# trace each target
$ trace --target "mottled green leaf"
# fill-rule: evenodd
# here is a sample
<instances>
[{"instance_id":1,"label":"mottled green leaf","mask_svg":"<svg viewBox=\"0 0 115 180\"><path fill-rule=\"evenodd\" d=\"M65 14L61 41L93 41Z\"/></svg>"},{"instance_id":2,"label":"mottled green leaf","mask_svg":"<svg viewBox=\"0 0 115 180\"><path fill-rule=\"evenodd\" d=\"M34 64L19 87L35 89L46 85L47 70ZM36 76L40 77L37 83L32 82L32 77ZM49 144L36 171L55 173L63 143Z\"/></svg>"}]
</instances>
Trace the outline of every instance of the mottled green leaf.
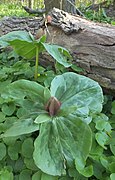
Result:
<instances>
[{"instance_id":1,"label":"mottled green leaf","mask_svg":"<svg viewBox=\"0 0 115 180\"><path fill-rule=\"evenodd\" d=\"M48 121L52 120L51 119L51 117L47 114L41 114L38 116L37 117L34 122L38 124Z\"/></svg>"},{"instance_id":2,"label":"mottled green leaf","mask_svg":"<svg viewBox=\"0 0 115 180\"><path fill-rule=\"evenodd\" d=\"M26 134L39 130L39 125L32 122L34 121L30 118L29 119L19 120L18 122L14 123L14 125L7 130L6 131L5 133L1 135L2 139L3 137L18 136L24 134Z\"/></svg>"},{"instance_id":3,"label":"mottled green leaf","mask_svg":"<svg viewBox=\"0 0 115 180\"><path fill-rule=\"evenodd\" d=\"M35 149L33 157L34 157L35 164L44 172L48 174L56 176L57 175L61 175L65 174L65 167L66 169L65 161L69 162L70 159L74 160L76 158L80 155L84 158L86 159L88 155L91 148L92 139L91 135L91 131L88 125L80 120L81 119L70 117L66 118L62 117L57 117L52 119L52 121L41 124L40 129L40 134L36 140L35 141Z\"/></svg>"},{"instance_id":4,"label":"mottled green leaf","mask_svg":"<svg viewBox=\"0 0 115 180\"><path fill-rule=\"evenodd\" d=\"M86 113L84 110L83 114L87 116L90 112L93 113L97 113L101 112L102 108L103 96L102 90L98 83L86 77L70 72L60 75L55 77L52 82L51 85L51 96L53 96L55 97L62 103L61 108L61 109L66 108L70 108L71 106L75 106L79 109L74 113L77 114L81 115L81 113L84 109L87 109ZM82 109L83 107L83 110Z\"/></svg>"},{"instance_id":5,"label":"mottled green leaf","mask_svg":"<svg viewBox=\"0 0 115 180\"><path fill-rule=\"evenodd\" d=\"M7 90L3 93L2 92L2 97L6 98L10 98L9 97L15 100L16 100L16 102L20 104L21 103L22 105L24 98L25 97L27 96L28 98L29 99L38 103L40 107L39 108L43 109L44 105L44 104L49 98L50 94L48 89L43 87L43 86L33 81L25 80L19 80L17 81L12 83L12 84L8 86Z\"/></svg>"}]
</instances>

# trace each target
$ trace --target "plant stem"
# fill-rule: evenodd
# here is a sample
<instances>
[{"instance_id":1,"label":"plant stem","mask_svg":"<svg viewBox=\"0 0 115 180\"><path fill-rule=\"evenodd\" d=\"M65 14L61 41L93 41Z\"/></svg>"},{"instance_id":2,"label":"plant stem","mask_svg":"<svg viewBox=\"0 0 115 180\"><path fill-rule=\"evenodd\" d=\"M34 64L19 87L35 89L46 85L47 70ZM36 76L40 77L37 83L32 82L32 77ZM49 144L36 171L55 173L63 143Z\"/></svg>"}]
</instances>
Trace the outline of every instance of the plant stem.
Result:
<instances>
[{"instance_id":1,"label":"plant stem","mask_svg":"<svg viewBox=\"0 0 115 180\"><path fill-rule=\"evenodd\" d=\"M34 77L35 81L37 80L38 76L38 68L39 56L39 49L40 48L36 47L36 60L35 69L35 73Z\"/></svg>"}]
</instances>

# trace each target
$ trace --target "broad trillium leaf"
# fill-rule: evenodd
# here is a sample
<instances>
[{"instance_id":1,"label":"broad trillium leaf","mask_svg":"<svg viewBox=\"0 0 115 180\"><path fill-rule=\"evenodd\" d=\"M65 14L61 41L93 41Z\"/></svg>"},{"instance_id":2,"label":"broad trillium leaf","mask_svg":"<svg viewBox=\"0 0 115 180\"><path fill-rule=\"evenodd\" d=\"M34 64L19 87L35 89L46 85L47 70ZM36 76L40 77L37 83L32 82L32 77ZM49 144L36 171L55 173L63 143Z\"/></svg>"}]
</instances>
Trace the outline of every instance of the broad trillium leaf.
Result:
<instances>
[{"instance_id":1,"label":"broad trillium leaf","mask_svg":"<svg viewBox=\"0 0 115 180\"><path fill-rule=\"evenodd\" d=\"M25 31L14 31L5 35L0 38L0 45L3 47L7 47L5 46L11 45L14 49L16 53L21 56L26 58L27 59L33 59L31 58L35 57L36 52L36 48L38 48L39 53L45 50L51 55L54 59L65 67L70 67L71 65L71 63L66 59L69 58L69 60L71 56L70 55L68 51L64 48L60 46L56 45L49 44L45 43L46 39L46 36L42 36L40 39L36 40L35 40L33 36L29 31L29 33Z\"/></svg>"},{"instance_id":2,"label":"broad trillium leaf","mask_svg":"<svg viewBox=\"0 0 115 180\"><path fill-rule=\"evenodd\" d=\"M2 133L0 137L2 138L7 137L12 137L19 136L24 134L28 134L33 132L39 130L39 125L33 122L33 119L29 118L28 119L20 120L14 123L13 126L11 126L8 130L7 129L3 135Z\"/></svg>"},{"instance_id":3,"label":"broad trillium leaf","mask_svg":"<svg viewBox=\"0 0 115 180\"><path fill-rule=\"evenodd\" d=\"M21 56L26 58L27 59L33 59L31 58L35 57L36 51L36 47L34 43L35 42L29 42L17 39L15 40L9 42L9 43L14 49L17 54Z\"/></svg>"},{"instance_id":4,"label":"broad trillium leaf","mask_svg":"<svg viewBox=\"0 0 115 180\"><path fill-rule=\"evenodd\" d=\"M70 159L74 160L78 157L81 156L85 159L86 159L88 155L91 148L92 140L92 136L91 131L89 126L78 118L68 117L67 118L63 117L54 117L51 121L45 122L40 125L40 134L35 141L35 148L33 156L34 158L35 164L44 172L48 174L56 176L57 175L61 176L65 174L66 166L69 162Z\"/></svg>"},{"instance_id":5,"label":"broad trillium leaf","mask_svg":"<svg viewBox=\"0 0 115 180\"><path fill-rule=\"evenodd\" d=\"M3 48L8 46L9 45L11 44L9 42L13 41L17 39L18 40L30 42L32 42L34 38L31 33L31 36L28 32L24 31L14 31L10 32L7 34L0 37L0 44Z\"/></svg>"},{"instance_id":6,"label":"broad trillium leaf","mask_svg":"<svg viewBox=\"0 0 115 180\"><path fill-rule=\"evenodd\" d=\"M38 115L34 122L38 124L40 124L51 120L51 117L47 114L42 114Z\"/></svg>"},{"instance_id":7,"label":"broad trillium leaf","mask_svg":"<svg viewBox=\"0 0 115 180\"><path fill-rule=\"evenodd\" d=\"M45 43L42 43L47 52L59 63L63 65L65 67L70 67L71 65L71 63L69 62L67 62L67 57L71 58L69 57L71 57L68 51L69 50L67 50L64 48L60 46L56 45L49 44Z\"/></svg>"},{"instance_id":8,"label":"broad trillium leaf","mask_svg":"<svg viewBox=\"0 0 115 180\"><path fill-rule=\"evenodd\" d=\"M102 108L103 99L103 95L102 90L98 83L84 76L76 74L72 72L67 72L54 78L51 84L51 96L53 96L57 98L61 103L62 104L60 108L62 110L71 108L71 106L76 106L77 108L76 112L74 112L74 114L78 114L80 117L82 113L83 115L81 116L88 116L89 113L97 113L101 112Z\"/></svg>"},{"instance_id":9,"label":"broad trillium leaf","mask_svg":"<svg viewBox=\"0 0 115 180\"><path fill-rule=\"evenodd\" d=\"M40 53L43 49L44 51L44 47L41 43L41 42L45 42L46 38L45 36L41 37L39 40L35 40L33 36L29 31L29 33L25 31L14 31L12 32L11 32L5 35L0 38L0 43L2 47L6 47L6 46L10 45L14 48L15 52L19 55L28 59L33 59L31 58L35 57L36 51L36 47L40 46L39 47L39 51Z\"/></svg>"},{"instance_id":10,"label":"broad trillium leaf","mask_svg":"<svg viewBox=\"0 0 115 180\"><path fill-rule=\"evenodd\" d=\"M36 49L37 47L39 52L40 52L44 50L45 50L45 49L40 40L40 39L36 41L35 40L30 42L24 40L16 39L17 40L9 41L9 44L13 47L14 47L15 52L19 55L26 58L27 59L31 59L35 57L36 53Z\"/></svg>"},{"instance_id":11,"label":"broad trillium leaf","mask_svg":"<svg viewBox=\"0 0 115 180\"><path fill-rule=\"evenodd\" d=\"M11 84L7 87L6 92L5 90L2 94L2 97L6 99L9 98L11 98L14 99L19 105L20 103L23 104L21 103L27 100L25 99L32 100L34 105L34 101L35 102L39 104L39 109L44 109L44 105L48 100L50 97L50 91L46 88L45 88L39 84L33 81L25 80L19 80L17 81L16 81ZM26 98L26 99L23 98L27 97Z\"/></svg>"}]
</instances>

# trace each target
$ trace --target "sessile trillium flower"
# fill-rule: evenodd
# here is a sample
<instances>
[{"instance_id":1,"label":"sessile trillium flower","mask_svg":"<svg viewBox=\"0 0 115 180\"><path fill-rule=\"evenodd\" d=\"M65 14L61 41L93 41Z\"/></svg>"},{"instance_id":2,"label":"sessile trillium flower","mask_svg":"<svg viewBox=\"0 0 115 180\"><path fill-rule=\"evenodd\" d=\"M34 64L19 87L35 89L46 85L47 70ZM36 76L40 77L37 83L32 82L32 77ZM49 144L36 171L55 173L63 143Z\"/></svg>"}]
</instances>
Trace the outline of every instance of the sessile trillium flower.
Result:
<instances>
[{"instance_id":1,"label":"sessile trillium flower","mask_svg":"<svg viewBox=\"0 0 115 180\"><path fill-rule=\"evenodd\" d=\"M61 102L55 97L51 97L48 101L45 107L45 109L49 114L51 116L55 116L60 108L61 104Z\"/></svg>"},{"instance_id":2,"label":"sessile trillium flower","mask_svg":"<svg viewBox=\"0 0 115 180\"><path fill-rule=\"evenodd\" d=\"M98 83L86 77L70 72L68 72L57 76L52 80L50 90L36 82L27 80L19 80L12 83L8 86L6 90L2 93L2 97L8 99L13 99L15 103L19 105L24 112L27 112L27 118L24 113L24 115L8 129L1 136L2 138L9 137L18 136L31 133L39 130L39 133L37 137L34 142L34 148L33 157L35 165L44 173L53 176L65 176L67 168L70 164L74 165L75 169L80 174L86 177L90 177L93 173L93 169L92 165L87 165L86 161L90 153L92 145L92 132L89 124L92 120L95 115L100 113L102 109L103 97L102 90Z\"/></svg>"}]
</instances>

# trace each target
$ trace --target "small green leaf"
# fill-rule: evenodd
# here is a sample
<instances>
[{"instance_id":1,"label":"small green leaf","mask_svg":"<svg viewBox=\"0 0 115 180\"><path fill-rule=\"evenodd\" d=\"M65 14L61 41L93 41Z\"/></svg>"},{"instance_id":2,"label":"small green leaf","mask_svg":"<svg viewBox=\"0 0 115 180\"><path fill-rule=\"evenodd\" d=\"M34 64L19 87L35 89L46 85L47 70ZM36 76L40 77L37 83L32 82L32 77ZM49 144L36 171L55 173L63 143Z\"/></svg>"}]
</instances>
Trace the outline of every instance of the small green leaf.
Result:
<instances>
[{"instance_id":1,"label":"small green leaf","mask_svg":"<svg viewBox=\"0 0 115 180\"><path fill-rule=\"evenodd\" d=\"M34 147L33 146L33 142L32 138L26 138L23 143L22 146L21 153L23 156L27 158L31 158L33 153Z\"/></svg>"},{"instance_id":2,"label":"small green leaf","mask_svg":"<svg viewBox=\"0 0 115 180\"><path fill-rule=\"evenodd\" d=\"M111 136L110 147L112 154L113 152L114 157L115 155L115 132L114 130L111 134Z\"/></svg>"},{"instance_id":3,"label":"small green leaf","mask_svg":"<svg viewBox=\"0 0 115 180\"><path fill-rule=\"evenodd\" d=\"M20 153L21 143L20 141L16 141L14 145L13 146L9 146L8 149L8 154L12 160L17 160L18 158L18 154Z\"/></svg>"},{"instance_id":4,"label":"small green leaf","mask_svg":"<svg viewBox=\"0 0 115 180\"><path fill-rule=\"evenodd\" d=\"M32 180L41 180L41 178L42 172L40 171L38 171L32 176Z\"/></svg>"},{"instance_id":5,"label":"small green leaf","mask_svg":"<svg viewBox=\"0 0 115 180\"><path fill-rule=\"evenodd\" d=\"M8 171L7 169L2 169L0 172L0 180L13 180L13 173Z\"/></svg>"},{"instance_id":6,"label":"small green leaf","mask_svg":"<svg viewBox=\"0 0 115 180\"><path fill-rule=\"evenodd\" d=\"M31 171L27 169L21 171L19 176L19 180L31 180Z\"/></svg>"},{"instance_id":7,"label":"small green leaf","mask_svg":"<svg viewBox=\"0 0 115 180\"><path fill-rule=\"evenodd\" d=\"M38 168L35 164L33 159L31 158L24 158L24 163L28 169L35 171L39 170L38 169Z\"/></svg>"},{"instance_id":8,"label":"small green leaf","mask_svg":"<svg viewBox=\"0 0 115 180\"><path fill-rule=\"evenodd\" d=\"M53 176L43 173L42 172L41 180L58 180L58 177Z\"/></svg>"},{"instance_id":9,"label":"small green leaf","mask_svg":"<svg viewBox=\"0 0 115 180\"><path fill-rule=\"evenodd\" d=\"M115 180L115 173L112 173L110 176L110 178L111 180Z\"/></svg>"},{"instance_id":10,"label":"small green leaf","mask_svg":"<svg viewBox=\"0 0 115 180\"><path fill-rule=\"evenodd\" d=\"M101 130L100 131L104 129L105 129L106 125L107 122L103 120L99 120L96 122L96 126L95 126L97 130Z\"/></svg>"},{"instance_id":11,"label":"small green leaf","mask_svg":"<svg viewBox=\"0 0 115 180\"><path fill-rule=\"evenodd\" d=\"M5 116L7 116L2 112L0 112L0 123L4 121L5 120Z\"/></svg>"},{"instance_id":12,"label":"small green leaf","mask_svg":"<svg viewBox=\"0 0 115 180\"><path fill-rule=\"evenodd\" d=\"M100 159L102 165L108 170L109 170L109 163L107 157L103 156L101 156Z\"/></svg>"},{"instance_id":13,"label":"small green leaf","mask_svg":"<svg viewBox=\"0 0 115 180\"><path fill-rule=\"evenodd\" d=\"M5 144L1 142L0 145L0 160L2 160L6 155L6 148Z\"/></svg>"},{"instance_id":14,"label":"small green leaf","mask_svg":"<svg viewBox=\"0 0 115 180\"><path fill-rule=\"evenodd\" d=\"M114 114L115 114L115 101L112 102L112 106L111 113Z\"/></svg>"},{"instance_id":15,"label":"small green leaf","mask_svg":"<svg viewBox=\"0 0 115 180\"><path fill-rule=\"evenodd\" d=\"M115 157L115 144L110 144L110 148L112 152L114 155ZM115 139L114 140L115 142Z\"/></svg>"},{"instance_id":16,"label":"small green leaf","mask_svg":"<svg viewBox=\"0 0 115 180\"><path fill-rule=\"evenodd\" d=\"M74 64L73 63L71 67L75 72L80 73L78 72L83 72L83 69Z\"/></svg>"},{"instance_id":17,"label":"small green leaf","mask_svg":"<svg viewBox=\"0 0 115 180\"><path fill-rule=\"evenodd\" d=\"M99 145L103 147L105 149L107 149L105 145L106 143L109 139L108 135L104 132L98 132L98 134L97 132L95 136L97 141Z\"/></svg>"},{"instance_id":18,"label":"small green leaf","mask_svg":"<svg viewBox=\"0 0 115 180\"><path fill-rule=\"evenodd\" d=\"M26 115L28 115L29 112L27 112L29 111L24 108L18 108L17 113L16 114L18 118L20 118Z\"/></svg>"},{"instance_id":19,"label":"small green leaf","mask_svg":"<svg viewBox=\"0 0 115 180\"><path fill-rule=\"evenodd\" d=\"M94 135L93 138L92 147L90 152L90 156L94 159L96 158L98 161L100 157L101 157L103 153L103 148L100 146L99 145L96 141Z\"/></svg>"},{"instance_id":20,"label":"small green leaf","mask_svg":"<svg viewBox=\"0 0 115 180\"><path fill-rule=\"evenodd\" d=\"M86 177L91 177L93 174L93 166L92 165L85 167L86 163L84 159L80 156L76 158L75 161L76 168L80 174L81 174Z\"/></svg>"},{"instance_id":21,"label":"small green leaf","mask_svg":"<svg viewBox=\"0 0 115 180\"><path fill-rule=\"evenodd\" d=\"M10 116L14 113L15 109L16 108L14 103L10 103L8 104L4 103L2 106L2 111L5 115Z\"/></svg>"},{"instance_id":22,"label":"small green leaf","mask_svg":"<svg viewBox=\"0 0 115 180\"><path fill-rule=\"evenodd\" d=\"M16 160L14 168L15 173L17 173L17 174L21 172L22 171L24 166L24 162L22 158L21 157L17 160Z\"/></svg>"},{"instance_id":23,"label":"small green leaf","mask_svg":"<svg viewBox=\"0 0 115 180\"><path fill-rule=\"evenodd\" d=\"M112 172L110 173L114 173L115 171L115 162L114 162L113 162L109 164L109 170ZM114 159L112 160L114 161Z\"/></svg>"},{"instance_id":24,"label":"small green leaf","mask_svg":"<svg viewBox=\"0 0 115 180\"><path fill-rule=\"evenodd\" d=\"M7 138L3 138L4 143L8 146L13 146L15 144L17 137L5 137Z\"/></svg>"}]
</instances>

